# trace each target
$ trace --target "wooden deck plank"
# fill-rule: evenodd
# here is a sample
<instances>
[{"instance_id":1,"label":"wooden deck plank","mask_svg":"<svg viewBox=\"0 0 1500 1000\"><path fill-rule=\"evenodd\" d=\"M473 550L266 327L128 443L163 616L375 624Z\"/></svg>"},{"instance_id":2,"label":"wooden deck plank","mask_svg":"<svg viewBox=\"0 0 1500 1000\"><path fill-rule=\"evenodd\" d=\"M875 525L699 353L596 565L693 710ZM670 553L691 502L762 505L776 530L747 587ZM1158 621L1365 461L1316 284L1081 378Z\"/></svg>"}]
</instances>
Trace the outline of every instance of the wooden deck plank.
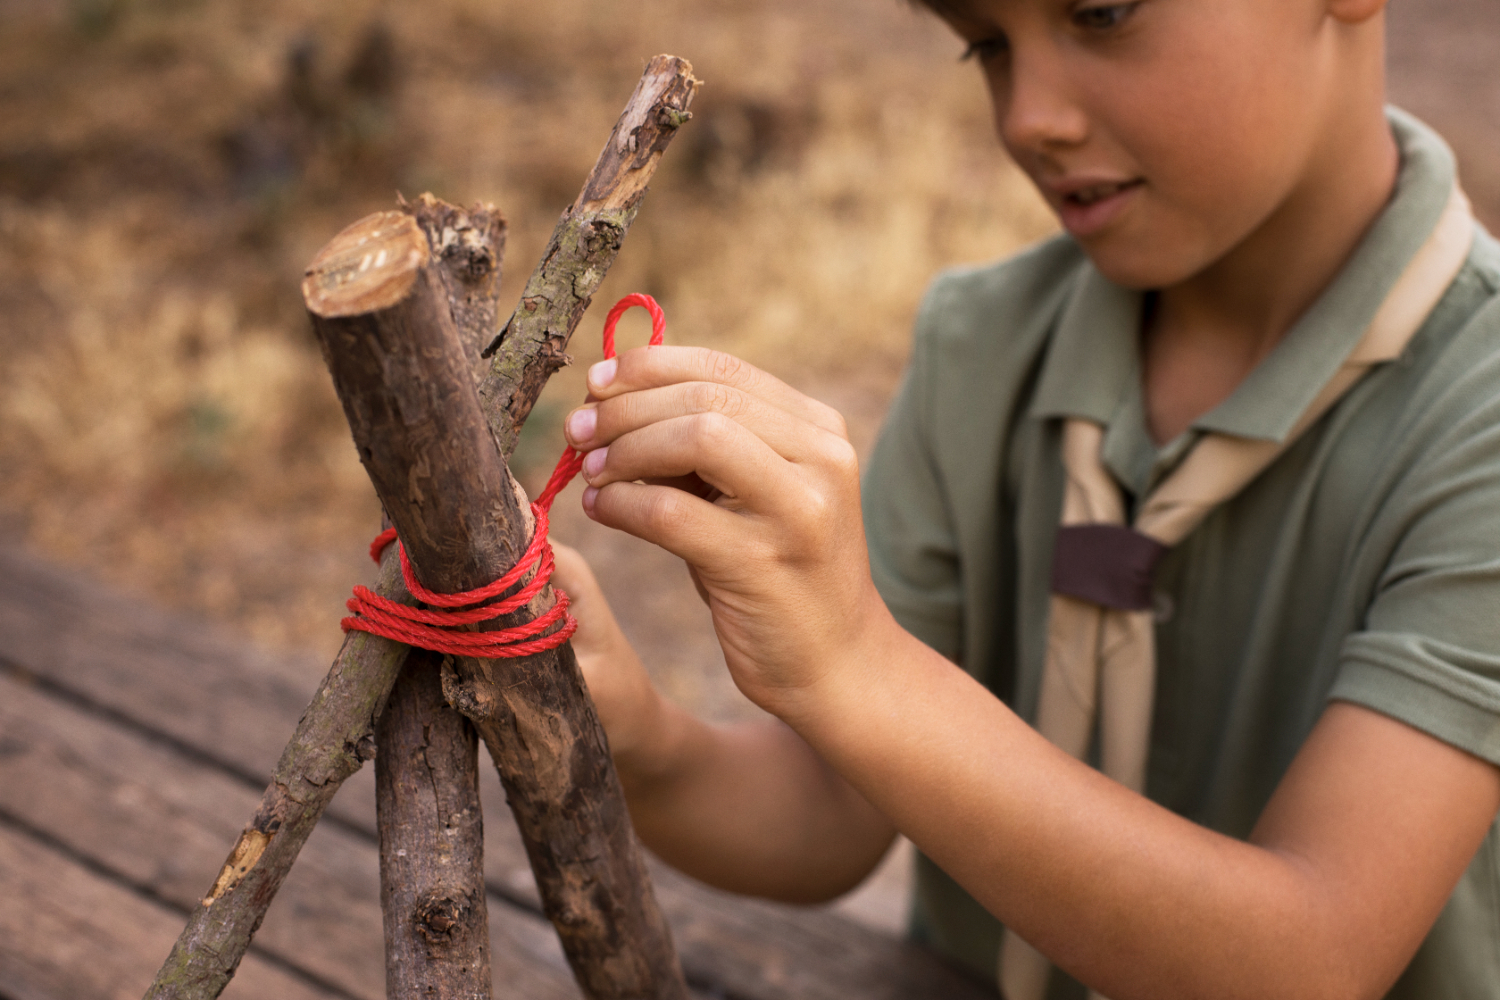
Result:
<instances>
[{"instance_id":1,"label":"wooden deck plank","mask_svg":"<svg viewBox=\"0 0 1500 1000\"><path fill-rule=\"evenodd\" d=\"M244 782L107 720L51 698L9 676L0 677L0 812L100 866L125 884L136 886L184 912L196 903L258 797ZM377 855L371 842L332 825L315 830L259 932L254 948L356 997L379 1000L385 993ZM549 924L533 914L500 904L491 908L492 963L497 980L529 997L574 1000L578 997Z\"/></svg>"},{"instance_id":2,"label":"wooden deck plank","mask_svg":"<svg viewBox=\"0 0 1500 1000\"><path fill-rule=\"evenodd\" d=\"M49 846L0 823L0 994L11 1000L137 1000L145 990L181 928L181 914L139 896L118 883L98 875ZM250 954L242 962L237 977L223 996L228 1000L337 1000L340 995L317 988L298 976L268 964L260 955Z\"/></svg>"},{"instance_id":3,"label":"wooden deck plank","mask_svg":"<svg viewBox=\"0 0 1500 1000\"><path fill-rule=\"evenodd\" d=\"M11 549L0 547L0 657L48 685L168 739L256 783L263 781L321 675L321 667L305 657L272 657L204 624L141 605ZM746 1000L902 1000L942 996L958 1000L995 996L994 991L960 976L926 952L824 910L785 906L720 894L657 864L652 868L660 900L671 922L689 978L700 988ZM537 905L525 857L496 779L485 769L486 877L493 892L533 910ZM346 828L372 841L375 832L371 768L348 781L329 810ZM220 846L211 870L215 870L247 810Z\"/></svg>"}]
</instances>

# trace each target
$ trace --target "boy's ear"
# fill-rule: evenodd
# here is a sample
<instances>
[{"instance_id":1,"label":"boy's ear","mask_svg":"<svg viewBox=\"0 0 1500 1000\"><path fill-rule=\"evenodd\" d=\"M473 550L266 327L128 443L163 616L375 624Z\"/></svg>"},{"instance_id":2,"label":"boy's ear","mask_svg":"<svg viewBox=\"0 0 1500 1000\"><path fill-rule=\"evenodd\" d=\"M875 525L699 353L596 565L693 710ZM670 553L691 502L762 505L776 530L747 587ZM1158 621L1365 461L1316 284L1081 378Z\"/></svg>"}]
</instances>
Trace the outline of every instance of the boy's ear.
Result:
<instances>
[{"instance_id":1,"label":"boy's ear","mask_svg":"<svg viewBox=\"0 0 1500 1000\"><path fill-rule=\"evenodd\" d=\"M1384 11L1388 0L1325 0L1328 13L1337 20L1349 24L1356 24L1369 20Z\"/></svg>"}]
</instances>

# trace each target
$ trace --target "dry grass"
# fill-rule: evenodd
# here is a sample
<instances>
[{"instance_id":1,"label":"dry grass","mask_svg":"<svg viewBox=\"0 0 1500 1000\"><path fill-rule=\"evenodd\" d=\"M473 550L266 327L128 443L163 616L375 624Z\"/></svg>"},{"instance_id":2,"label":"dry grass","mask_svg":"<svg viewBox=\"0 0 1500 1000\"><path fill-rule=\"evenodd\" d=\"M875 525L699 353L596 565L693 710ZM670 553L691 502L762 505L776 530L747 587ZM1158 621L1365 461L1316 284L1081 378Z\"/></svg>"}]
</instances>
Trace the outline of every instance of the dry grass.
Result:
<instances>
[{"instance_id":1,"label":"dry grass","mask_svg":"<svg viewBox=\"0 0 1500 1000\"><path fill-rule=\"evenodd\" d=\"M161 601L230 621L268 644L333 651L342 596L367 573L361 552L378 513L302 316L296 290L301 267L333 232L403 191L498 203L512 219L506 297L519 288L561 207L571 199L648 55L665 50L689 57L706 82L695 120L672 151L602 298L645 289L664 301L673 339L731 349L850 410L860 439L868 441L905 353L907 327L924 283L940 266L1001 255L1049 230L1046 214L995 150L980 84L940 25L893 0L640 0L439 0L403 5L343 0L313 5L274 0L0 0L0 449L0 526L43 552ZM712 646L671 564L576 522L563 520L638 612L637 636L683 670L661 669L669 688L712 711L718 703L700 676ZM578 375L564 372L543 399L519 462L532 476L556 453L556 419L580 394ZM597 315L575 343L582 362L597 354Z\"/></svg>"}]
</instances>

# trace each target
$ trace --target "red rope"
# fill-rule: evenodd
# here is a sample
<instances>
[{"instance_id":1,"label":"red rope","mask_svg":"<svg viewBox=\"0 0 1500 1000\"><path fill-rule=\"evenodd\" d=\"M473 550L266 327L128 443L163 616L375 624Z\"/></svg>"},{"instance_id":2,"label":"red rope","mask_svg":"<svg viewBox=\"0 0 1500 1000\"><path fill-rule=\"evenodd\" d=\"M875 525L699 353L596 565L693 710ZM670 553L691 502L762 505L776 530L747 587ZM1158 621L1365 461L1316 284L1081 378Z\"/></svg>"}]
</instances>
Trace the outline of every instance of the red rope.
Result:
<instances>
[{"instance_id":1,"label":"red rope","mask_svg":"<svg viewBox=\"0 0 1500 1000\"><path fill-rule=\"evenodd\" d=\"M393 527L376 536L369 553L378 564L387 545L397 540L401 569L409 593L431 608L465 610L434 610L410 607L384 598L363 586L356 586L346 606L354 615L341 620L344 631L359 630L432 651L475 658L509 658L531 655L560 646L577 630L577 621L566 613L570 602L565 592L555 589L556 601L546 613L523 625L490 631L471 631L464 627L491 620L524 608L549 582L554 566L553 550L548 539L549 513L555 498L581 470L584 455L568 445L563 452L543 491L531 505L535 520L533 539L518 563L498 579L483 587L455 594L436 593L419 584ZM603 333L604 358L615 357L615 328L621 316L631 307L642 306L652 315L651 347L663 343L665 322L661 308L651 295L633 294L621 299L606 316ZM522 580L535 568L531 580L508 598L487 604ZM561 620L563 624L553 632L546 631Z\"/></svg>"}]
</instances>

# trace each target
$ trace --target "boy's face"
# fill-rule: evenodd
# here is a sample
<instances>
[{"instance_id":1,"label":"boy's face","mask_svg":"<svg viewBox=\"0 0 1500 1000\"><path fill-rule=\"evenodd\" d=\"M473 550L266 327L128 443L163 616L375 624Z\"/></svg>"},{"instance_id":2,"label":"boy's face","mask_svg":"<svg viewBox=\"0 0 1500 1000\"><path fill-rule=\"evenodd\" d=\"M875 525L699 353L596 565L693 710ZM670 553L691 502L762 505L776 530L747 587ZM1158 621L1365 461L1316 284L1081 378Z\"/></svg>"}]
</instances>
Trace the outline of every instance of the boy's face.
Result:
<instances>
[{"instance_id":1,"label":"boy's face","mask_svg":"<svg viewBox=\"0 0 1500 1000\"><path fill-rule=\"evenodd\" d=\"M1340 78L1343 26L1316 0L959 0L944 5L944 17L966 41L987 74L1000 139L1103 273L1122 285L1140 288L1168 287L1199 273L1259 230L1328 170L1338 153L1334 123L1347 112L1349 81Z\"/></svg>"}]
</instances>

